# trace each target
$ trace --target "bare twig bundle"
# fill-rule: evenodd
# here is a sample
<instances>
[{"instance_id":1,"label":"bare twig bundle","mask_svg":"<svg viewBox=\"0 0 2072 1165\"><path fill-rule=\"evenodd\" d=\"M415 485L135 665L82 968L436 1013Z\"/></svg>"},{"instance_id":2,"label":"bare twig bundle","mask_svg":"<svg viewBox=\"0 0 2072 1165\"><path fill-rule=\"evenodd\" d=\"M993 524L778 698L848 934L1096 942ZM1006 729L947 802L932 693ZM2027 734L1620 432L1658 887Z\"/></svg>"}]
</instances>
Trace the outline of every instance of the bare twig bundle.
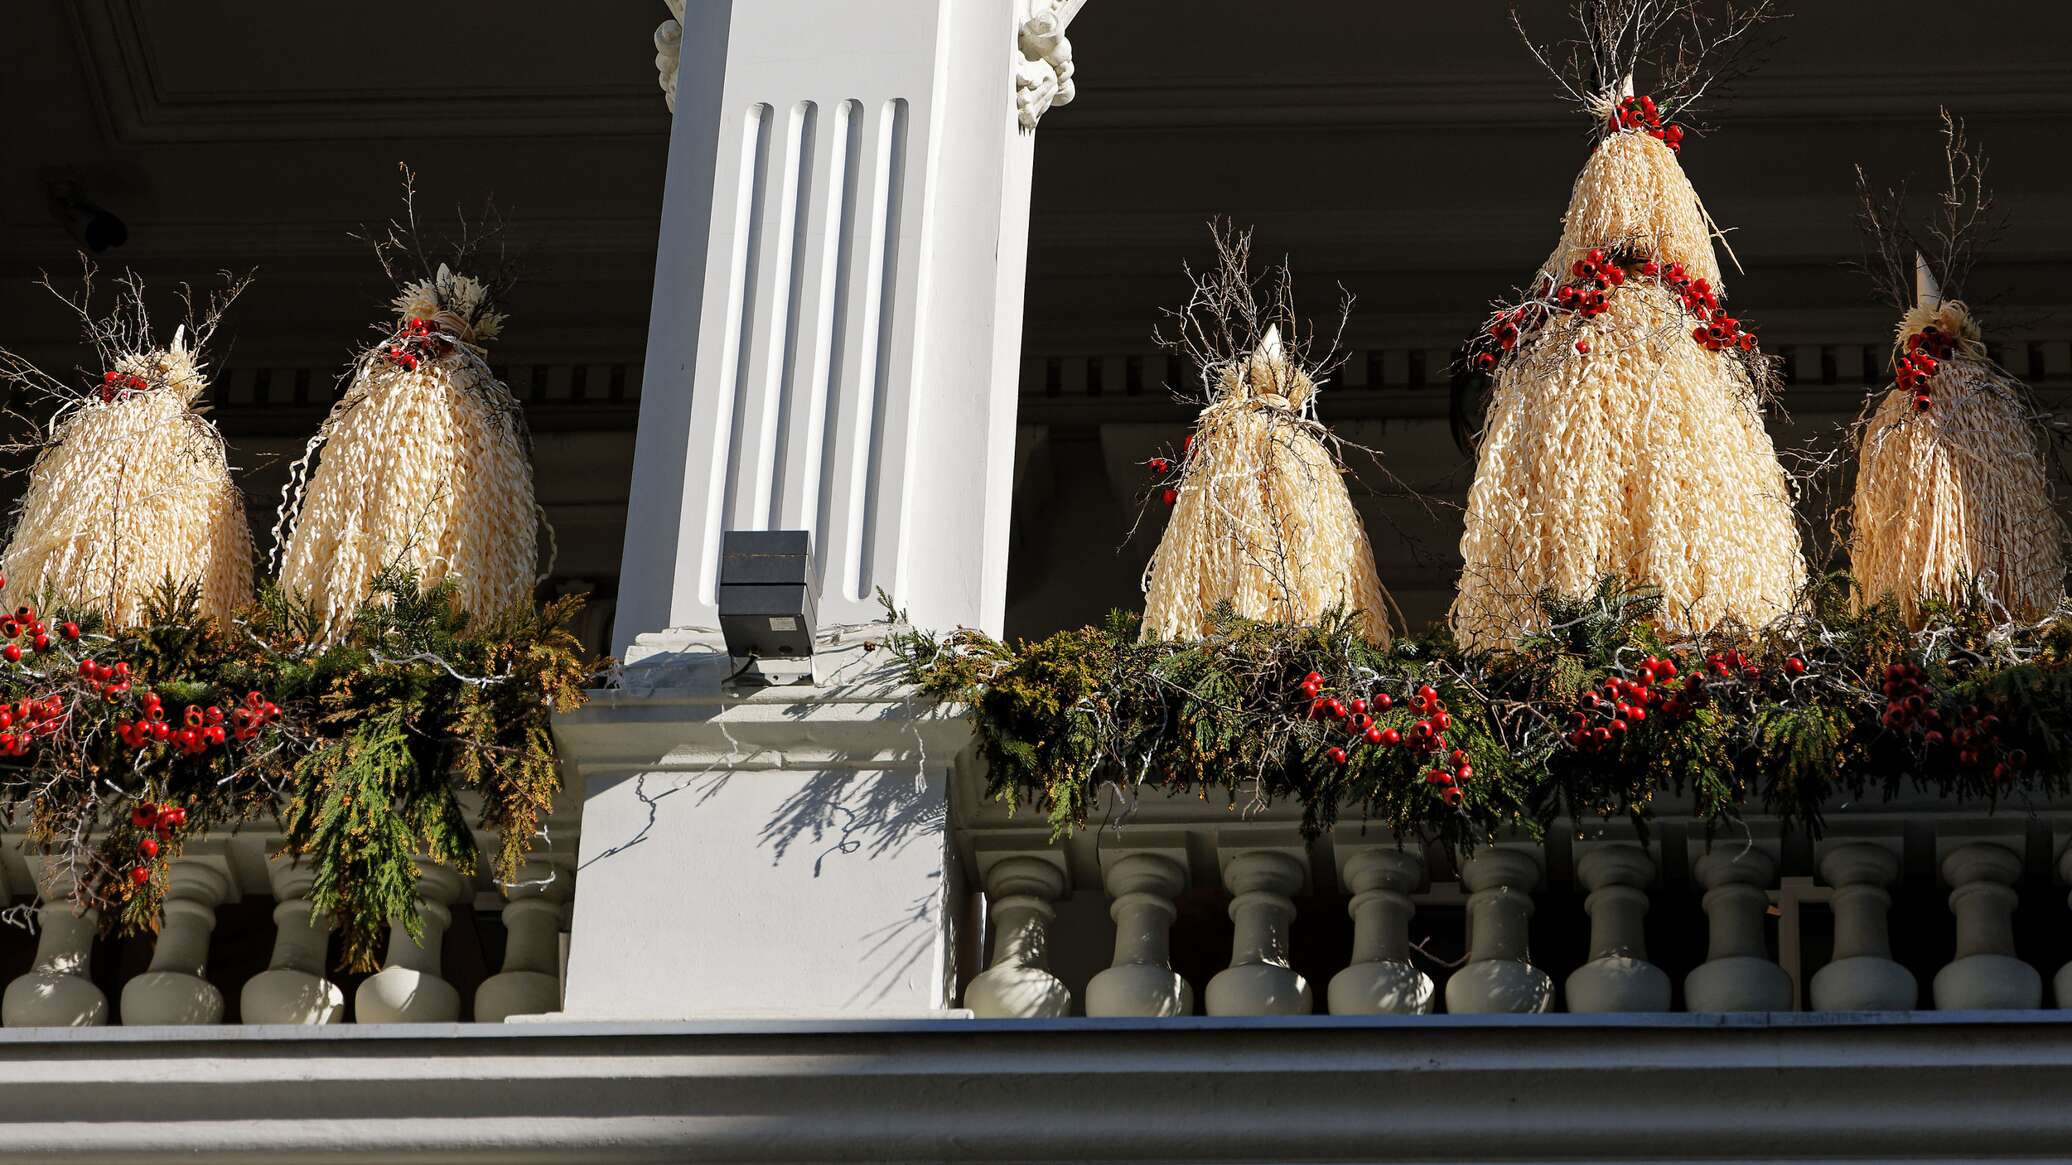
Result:
<instances>
[{"instance_id":1,"label":"bare twig bundle","mask_svg":"<svg viewBox=\"0 0 2072 1165\"><path fill-rule=\"evenodd\" d=\"M1516 5L1512 10L1513 25L1530 51L1576 104L1601 125L1620 95L1623 80L1644 74L1654 78L1652 94L1664 117L1689 119L1703 104L1756 67L1774 43L1768 26L1781 17L1773 0L1571 0L1566 14L1576 30L1565 39L1544 43L1535 40Z\"/></svg>"},{"instance_id":2,"label":"bare twig bundle","mask_svg":"<svg viewBox=\"0 0 2072 1165\"><path fill-rule=\"evenodd\" d=\"M1172 313L1179 330L1168 346L1191 358L1200 372L1206 403L1172 485L1173 514L1145 573L1145 639L1198 638L1208 633L1211 613L1225 602L1244 618L1311 624L1333 610L1356 612L1362 631L1377 644L1389 643L1388 598L1377 577L1366 530L1349 496L1332 436L1314 417L1314 393L1342 360L1335 338L1321 359L1306 358L1315 334L1298 323L1286 264L1269 274L1264 296L1249 271L1250 234L1234 235L1215 227L1219 261L1216 271L1196 277L1188 308Z\"/></svg>"},{"instance_id":3,"label":"bare twig bundle","mask_svg":"<svg viewBox=\"0 0 2072 1165\"><path fill-rule=\"evenodd\" d=\"M441 265L431 277L408 284L394 302L401 321L395 337L361 356L347 391L294 467L274 533L284 551L279 576L285 588L306 598L332 634L372 595L374 578L391 567L407 568L428 588L451 578L465 610L491 613L530 599L536 582L540 512L535 504L526 428L517 402L485 363L481 343L498 335L502 321L484 284Z\"/></svg>"},{"instance_id":4,"label":"bare twig bundle","mask_svg":"<svg viewBox=\"0 0 2072 1165\"><path fill-rule=\"evenodd\" d=\"M226 286L197 308L190 290L182 289L188 317L167 347L153 347L141 282L129 274L120 280L116 308L99 319L91 311L93 267L88 265L80 299L63 296L80 316L103 367L101 381L80 395L33 371L16 356L0 360L6 379L62 401L34 461L9 544L0 559L7 581L0 607L40 603L103 613L116 626L137 626L153 595L167 586L199 588L200 613L221 621L252 600L253 547L243 500L230 475L224 442L199 403L207 388L200 351L248 280L226 277Z\"/></svg>"},{"instance_id":5,"label":"bare twig bundle","mask_svg":"<svg viewBox=\"0 0 2072 1165\"><path fill-rule=\"evenodd\" d=\"M1945 182L1925 236L1917 238L1907 223L1905 186L1876 191L1859 165L1860 223L1867 241L1865 268L1886 298L1906 311L1895 333L1894 360L1900 383L1875 400L1858 426L1858 471L1854 498L1846 513L1852 564L1866 601L1893 596L1910 622L1923 620L1922 602L1986 598L2017 620L2038 617L2058 606L2064 595L2066 529L2054 506L2039 413L2025 385L1990 360L1974 316L1958 297L1980 251L2003 226L1984 181L1987 159L1968 144L1962 123L1943 110Z\"/></svg>"},{"instance_id":6,"label":"bare twig bundle","mask_svg":"<svg viewBox=\"0 0 2072 1165\"><path fill-rule=\"evenodd\" d=\"M1625 286L1613 310L1598 318L1563 316L1537 333L1500 374L1469 500L1462 549L1465 566L1450 618L1461 642L1482 648L1510 644L1540 616L1539 594L1584 595L1613 575L1660 589L1665 623L1680 631L1704 632L1730 621L1760 627L1785 613L1806 576L1788 485L1739 364L1693 342L1677 294L1650 280Z\"/></svg>"}]
</instances>

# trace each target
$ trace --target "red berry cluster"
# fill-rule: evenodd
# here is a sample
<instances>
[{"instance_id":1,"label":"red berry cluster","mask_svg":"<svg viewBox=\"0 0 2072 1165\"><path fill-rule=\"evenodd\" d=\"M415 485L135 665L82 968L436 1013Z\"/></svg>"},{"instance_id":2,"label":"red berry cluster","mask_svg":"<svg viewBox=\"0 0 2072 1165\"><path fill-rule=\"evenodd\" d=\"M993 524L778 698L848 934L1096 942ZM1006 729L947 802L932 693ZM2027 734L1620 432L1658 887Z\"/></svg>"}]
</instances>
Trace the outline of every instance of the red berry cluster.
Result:
<instances>
[{"instance_id":1,"label":"red berry cluster","mask_svg":"<svg viewBox=\"0 0 2072 1165\"><path fill-rule=\"evenodd\" d=\"M1644 129L1648 135L1662 141L1673 151L1679 151L1684 132L1680 125L1663 125L1656 104L1650 95L1623 98L1610 119L1609 126L1612 132Z\"/></svg>"},{"instance_id":2,"label":"red berry cluster","mask_svg":"<svg viewBox=\"0 0 2072 1165\"><path fill-rule=\"evenodd\" d=\"M1895 374L1898 387L1913 394L1913 402L1918 411L1926 412L1932 405L1930 382L1938 369L1940 360L1949 358L1956 349L1955 337L1944 333L1936 325L1930 325L1908 336L1905 342L1906 352L1895 360Z\"/></svg>"},{"instance_id":3,"label":"red berry cluster","mask_svg":"<svg viewBox=\"0 0 2072 1165\"><path fill-rule=\"evenodd\" d=\"M19 663L25 654L20 642L25 639L35 652L48 652L53 645L47 629L32 606L23 605L11 616L0 618L0 637L8 641L0 649L0 657L11 663ZM64 626L67 638L77 638L77 624L67 622ZM4 585L4 577L0 577L0 585Z\"/></svg>"},{"instance_id":4,"label":"red berry cluster","mask_svg":"<svg viewBox=\"0 0 2072 1165\"><path fill-rule=\"evenodd\" d=\"M1677 291L1685 311L1701 322L1691 333L1694 340L1709 351L1736 349L1753 352L1758 343L1753 326L1746 326L1722 307L1717 292L1705 278L1690 278L1680 262L1661 266L1649 261L1641 265L1640 270L1644 276L1659 276L1662 281Z\"/></svg>"},{"instance_id":5,"label":"red berry cluster","mask_svg":"<svg viewBox=\"0 0 2072 1165\"><path fill-rule=\"evenodd\" d=\"M110 402L127 393L147 391L151 385L144 378L131 374L124 374L112 370L104 372L99 390L102 402Z\"/></svg>"},{"instance_id":6,"label":"red berry cluster","mask_svg":"<svg viewBox=\"0 0 2072 1165\"><path fill-rule=\"evenodd\" d=\"M1322 676L1314 671L1305 676L1300 689L1309 703L1309 716L1314 719L1340 719L1352 738L1346 744L1354 749L1364 744L1382 747L1402 747L1414 752L1434 755L1446 753L1446 758L1427 773L1425 783L1436 786L1449 807L1459 805L1463 795L1460 784L1474 774L1466 752L1456 749L1449 752L1444 734L1451 726L1451 714L1433 687L1421 684L1408 702L1418 718L1406 731L1393 727L1383 727L1375 722L1374 713L1392 710L1396 699L1385 691L1347 701L1322 695ZM1333 746L1325 754L1334 764L1348 764L1352 756L1347 746Z\"/></svg>"},{"instance_id":7,"label":"red berry cluster","mask_svg":"<svg viewBox=\"0 0 2072 1165\"><path fill-rule=\"evenodd\" d=\"M1166 479L1174 469L1174 464L1170 459L1161 456L1152 458L1146 463L1154 475L1161 480ZM1161 499L1165 505L1170 506L1176 503L1178 496L1178 489L1169 485L1161 489Z\"/></svg>"},{"instance_id":8,"label":"red berry cluster","mask_svg":"<svg viewBox=\"0 0 2072 1165\"><path fill-rule=\"evenodd\" d=\"M1607 676L1602 683L1602 693L1594 690L1584 692L1579 699L1580 708L1572 713L1573 724L1563 738L1572 747L1587 751L1596 751L1610 746L1648 717L1648 709L1666 701L1674 704L1681 696L1665 696L1667 681L1675 677L1678 669L1673 661L1651 656L1644 660L1631 679L1619 676Z\"/></svg>"},{"instance_id":9,"label":"red berry cluster","mask_svg":"<svg viewBox=\"0 0 2072 1165\"><path fill-rule=\"evenodd\" d=\"M1920 731L1924 729L1939 729L1942 721L1941 713L1930 705L1931 692L1924 681L1924 674L1919 667L1906 663L1894 663L1888 667L1881 689L1888 701L1887 708L1880 720L1885 727L1901 731Z\"/></svg>"},{"instance_id":10,"label":"red berry cluster","mask_svg":"<svg viewBox=\"0 0 2072 1165\"><path fill-rule=\"evenodd\" d=\"M1608 291L1623 284L1627 275L1622 267L1608 259L1603 249L1592 248L1585 256L1571 264L1571 274L1580 283L1562 286L1555 294L1556 304L1562 308L1575 311L1587 320L1608 311Z\"/></svg>"},{"instance_id":11,"label":"red berry cluster","mask_svg":"<svg viewBox=\"0 0 2072 1165\"><path fill-rule=\"evenodd\" d=\"M157 857L162 839L170 839L174 830L185 824L188 811L182 806L157 804L148 801L139 803L132 811L131 822L137 829L151 831L138 841L138 854L147 861ZM134 884L141 886L150 881L151 873L149 866L141 863L130 869L130 878Z\"/></svg>"},{"instance_id":12,"label":"red berry cluster","mask_svg":"<svg viewBox=\"0 0 2072 1165\"><path fill-rule=\"evenodd\" d=\"M382 346L381 355L392 363L409 371L415 371L420 363L438 358L450 350L450 344L434 330L429 322L421 318L411 318L399 331L396 338Z\"/></svg>"},{"instance_id":13,"label":"red berry cluster","mask_svg":"<svg viewBox=\"0 0 2072 1165\"><path fill-rule=\"evenodd\" d=\"M16 757L25 756L35 737L49 735L61 727L65 718L65 707L61 697L53 695L39 700L24 700L8 705L0 705L0 755Z\"/></svg>"},{"instance_id":14,"label":"red berry cluster","mask_svg":"<svg viewBox=\"0 0 2072 1165\"><path fill-rule=\"evenodd\" d=\"M249 692L244 702L227 716L220 706L187 705L178 724L169 722L161 696L149 690L139 699L137 719L118 722L115 730L124 744L133 749L142 749L154 743L166 744L189 756L199 756L216 747L224 746L227 740L247 741L257 736L262 727L279 716L279 708L257 691Z\"/></svg>"},{"instance_id":15,"label":"red berry cluster","mask_svg":"<svg viewBox=\"0 0 2072 1165\"><path fill-rule=\"evenodd\" d=\"M108 703L117 703L131 688L131 667L126 661L119 661L112 665L101 664L91 659L82 659L79 665L79 674L90 689L103 696Z\"/></svg>"},{"instance_id":16,"label":"red berry cluster","mask_svg":"<svg viewBox=\"0 0 2072 1165\"><path fill-rule=\"evenodd\" d=\"M2028 765L2028 756L2025 748L2005 748L2001 736L2001 722L1997 715L1977 705L1969 705L1959 713L1960 723L1949 732L1948 744L1955 749L1958 763L1962 768L1988 773L1995 784L2006 784ZM1941 743L1941 733L1932 729L1924 734L1923 743L1932 746Z\"/></svg>"}]
</instances>

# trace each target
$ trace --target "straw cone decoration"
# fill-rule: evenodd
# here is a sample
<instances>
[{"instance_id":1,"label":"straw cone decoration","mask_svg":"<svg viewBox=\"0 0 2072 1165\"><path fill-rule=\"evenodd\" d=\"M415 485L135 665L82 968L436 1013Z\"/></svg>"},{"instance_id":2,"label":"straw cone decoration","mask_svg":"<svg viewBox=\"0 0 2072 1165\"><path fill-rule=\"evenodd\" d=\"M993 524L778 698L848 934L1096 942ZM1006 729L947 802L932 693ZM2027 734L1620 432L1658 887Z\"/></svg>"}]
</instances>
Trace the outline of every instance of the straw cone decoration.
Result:
<instances>
[{"instance_id":1,"label":"straw cone decoration","mask_svg":"<svg viewBox=\"0 0 2072 1165\"><path fill-rule=\"evenodd\" d=\"M1334 609L1356 612L1364 635L1384 647L1391 639L1383 592L1365 529L1349 497L1340 466L1323 441L1324 427L1301 414L1316 385L1286 354L1277 329L1271 329L1253 354L1233 359L1219 375L1216 399L1202 412L1180 478L1173 513L1145 574L1146 606L1142 633L1147 640L1197 638L1207 634L1211 610L1227 600L1241 617L1307 624Z\"/></svg>"},{"instance_id":2,"label":"straw cone decoration","mask_svg":"<svg viewBox=\"0 0 2072 1165\"><path fill-rule=\"evenodd\" d=\"M1922 599L1952 600L1983 593L2015 618L2037 618L2061 602L2064 587L2063 526L2052 505L2046 468L2022 385L1987 359L1977 328L1961 301L1913 308L1898 327L1899 353L1906 353L1906 339L1931 326L1957 344L1922 386L1923 407L1912 389L1894 389L1881 399L1861 433L1857 483L1851 510L1852 566L1867 598L1895 597L1910 620L1919 622Z\"/></svg>"},{"instance_id":3,"label":"straw cone decoration","mask_svg":"<svg viewBox=\"0 0 2072 1165\"><path fill-rule=\"evenodd\" d=\"M351 386L320 429L284 498L284 514L294 515L279 578L286 588L310 601L328 629L336 630L370 595L372 581L386 568L408 568L426 588L451 579L463 608L478 613L497 611L532 596L538 556L538 513L519 405L485 363L480 343L498 335L503 317L489 308L482 283L441 266L434 278L408 285L394 303L402 322L397 338L362 357ZM305 487L297 488L311 456L317 461Z\"/></svg>"},{"instance_id":4,"label":"straw cone decoration","mask_svg":"<svg viewBox=\"0 0 2072 1165\"><path fill-rule=\"evenodd\" d=\"M1690 296L1718 295L1718 275L1706 215L1670 147L1643 132L1621 132L1604 138L1575 184L1563 235L1512 333L1516 344L1498 368L1461 544L1465 567L1450 619L1461 642L1482 648L1509 645L1537 616L1541 590L1579 596L1612 575L1662 590L1665 624L1699 632L1729 621L1761 626L1784 614L1806 575L1787 479L1762 423L1751 367L1754 339L1738 344L1738 323L1716 306L1694 316ZM1570 309L1551 294L1596 252L1604 275L1617 268L1597 315ZM1715 313L1725 319L1726 351L1694 338Z\"/></svg>"},{"instance_id":5,"label":"straw cone decoration","mask_svg":"<svg viewBox=\"0 0 2072 1165\"><path fill-rule=\"evenodd\" d=\"M7 582L0 606L53 601L65 609L99 611L118 627L141 624L151 597L168 583L198 587L201 614L221 622L253 598L252 540L242 498L230 477L222 436L194 407L207 385L182 332L169 347L117 356L100 393L87 397L55 425L49 443L34 462L12 540L0 560Z\"/></svg>"}]
</instances>

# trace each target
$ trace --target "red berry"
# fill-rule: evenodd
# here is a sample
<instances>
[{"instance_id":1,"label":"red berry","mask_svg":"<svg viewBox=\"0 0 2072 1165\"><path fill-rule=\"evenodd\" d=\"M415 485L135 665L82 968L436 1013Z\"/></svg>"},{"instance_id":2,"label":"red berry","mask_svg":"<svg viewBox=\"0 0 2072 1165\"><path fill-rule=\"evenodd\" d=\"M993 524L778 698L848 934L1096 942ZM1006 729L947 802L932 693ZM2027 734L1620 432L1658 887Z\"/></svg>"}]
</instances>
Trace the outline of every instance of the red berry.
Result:
<instances>
[{"instance_id":1,"label":"red berry","mask_svg":"<svg viewBox=\"0 0 2072 1165\"><path fill-rule=\"evenodd\" d=\"M1591 346L1587 339L1579 339L1575 345L1575 350L1580 354L1588 354L1591 350Z\"/></svg>"},{"instance_id":2,"label":"red berry","mask_svg":"<svg viewBox=\"0 0 2072 1165\"><path fill-rule=\"evenodd\" d=\"M1787 659L1785 665L1787 671L1794 675L1804 675L1808 667L1802 658L1794 656Z\"/></svg>"},{"instance_id":3,"label":"red berry","mask_svg":"<svg viewBox=\"0 0 2072 1165\"><path fill-rule=\"evenodd\" d=\"M1391 746L1400 743L1402 739L1400 732L1394 728L1389 728L1382 731L1380 743Z\"/></svg>"},{"instance_id":4,"label":"red berry","mask_svg":"<svg viewBox=\"0 0 2072 1165\"><path fill-rule=\"evenodd\" d=\"M1389 730L1369 726L1365 733L1365 738L1370 744L1379 745L1384 743Z\"/></svg>"},{"instance_id":5,"label":"red berry","mask_svg":"<svg viewBox=\"0 0 2072 1165\"><path fill-rule=\"evenodd\" d=\"M1149 466L1153 472L1162 475L1168 472L1170 465L1166 458L1159 457L1150 459Z\"/></svg>"},{"instance_id":6,"label":"red berry","mask_svg":"<svg viewBox=\"0 0 2072 1165\"><path fill-rule=\"evenodd\" d=\"M79 626L76 622L68 621L62 625L62 632L64 637L68 640L75 640L79 638L80 634L80 630Z\"/></svg>"},{"instance_id":7,"label":"red berry","mask_svg":"<svg viewBox=\"0 0 2072 1165\"><path fill-rule=\"evenodd\" d=\"M149 882L151 876L149 868L142 866L133 867L130 877L133 883L137 886L141 886Z\"/></svg>"},{"instance_id":8,"label":"red berry","mask_svg":"<svg viewBox=\"0 0 2072 1165\"><path fill-rule=\"evenodd\" d=\"M1339 765L1345 765L1348 761L1348 753L1342 748L1334 747L1329 750L1328 755L1332 762Z\"/></svg>"},{"instance_id":9,"label":"red berry","mask_svg":"<svg viewBox=\"0 0 2072 1165\"><path fill-rule=\"evenodd\" d=\"M141 839L138 846L139 853L146 858L155 857L159 851L159 843L155 838L147 836Z\"/></svg>"},{"instance_id":10,"label":"red berry","mask_svg":"<svg viewBox=\"0 0 2072 1165\"><path fill-rule=\"evenodd\" d=\"M1171 506L1176 504L1179 494L1176 489L1169 487L1162 490L1161 497L1164 505Z\"/></svg>"}]
</instances>

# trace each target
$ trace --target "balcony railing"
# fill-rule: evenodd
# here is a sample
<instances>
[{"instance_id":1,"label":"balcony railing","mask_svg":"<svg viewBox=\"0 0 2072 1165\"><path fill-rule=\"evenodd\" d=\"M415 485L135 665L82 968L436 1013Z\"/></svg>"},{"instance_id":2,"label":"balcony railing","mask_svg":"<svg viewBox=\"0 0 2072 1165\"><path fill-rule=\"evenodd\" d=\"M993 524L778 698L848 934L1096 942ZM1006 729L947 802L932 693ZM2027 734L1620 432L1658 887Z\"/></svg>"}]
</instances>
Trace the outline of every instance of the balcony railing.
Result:
<instances>
[{"instance_id":1,"label":"balcony railing","mask_svg":"<svg viewBox=\"0 0 2072 1165\"><path fill-rule=\"evenodd\" d=\"M969 783L952 794L960 859L979 895L964 933L986 935L984 952L966 952L964 1004L981 1017L1614 1012L2017 1010L2064 1004L2072 994L2072 933L2063 882L2072 879L2072 812L2061 806L1978 806L1932 801L1833 806L1818 839L1759 817L1718 827L1665 815L1642 834L1622 820L1569 822L1540 841L1511 836L1465 858L1349 821L1305 845L1295 809L1110 792L1085 831L1053 845L1041 818L1013 816Z\"/></svg>"}]
</instances>

